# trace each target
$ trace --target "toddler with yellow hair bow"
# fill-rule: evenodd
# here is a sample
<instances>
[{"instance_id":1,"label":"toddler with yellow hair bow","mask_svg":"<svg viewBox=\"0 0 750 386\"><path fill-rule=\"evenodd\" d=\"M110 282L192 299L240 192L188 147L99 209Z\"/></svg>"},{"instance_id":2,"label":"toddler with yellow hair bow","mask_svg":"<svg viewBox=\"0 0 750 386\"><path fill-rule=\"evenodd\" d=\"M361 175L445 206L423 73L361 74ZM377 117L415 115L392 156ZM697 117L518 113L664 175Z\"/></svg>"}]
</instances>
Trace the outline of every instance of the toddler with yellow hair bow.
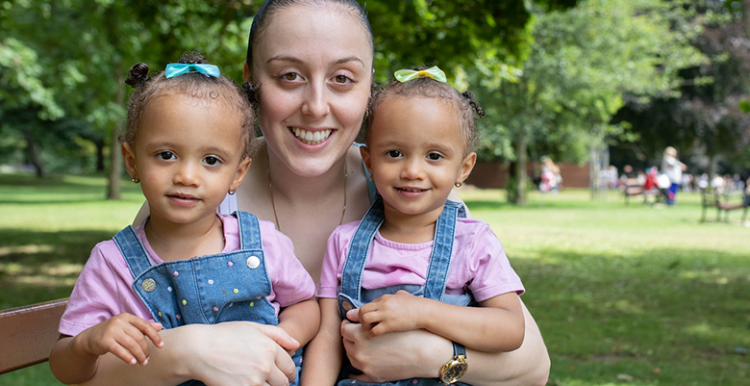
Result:
<instances>
[{"instance_id":1,"label":"toddler with yellow hair bow","mask_svg":"<svg viewBox=\"0 0 750 386\"><path fill-rule=\"evenodd\" d=\"M486 222L465 218L464 204L447 200L453 188L461 186L476 162L474 114L482 116L483 112L470 92L461 93L447 83L443 71L434 68L396 71L394 79L371 99L366 124L366 146L361 147L362 157L379 194L363 220L339 226L330 237L316 293L321 309L321 328L307 348L302 371L302 385L348 385L375 382L349 364L341 365L349 342L341 340L340 327L343 318L360 323L373 335L424 329L454 342L454 351L441 369L425 369L425 377L389 382L385 385L449 384L458 381L470 367L466 349L491 352L512 351L520 346L524 337L524 320L518 295L524 292L523 284L511 267L501 244Z\"/></svg>"}]
</instances>

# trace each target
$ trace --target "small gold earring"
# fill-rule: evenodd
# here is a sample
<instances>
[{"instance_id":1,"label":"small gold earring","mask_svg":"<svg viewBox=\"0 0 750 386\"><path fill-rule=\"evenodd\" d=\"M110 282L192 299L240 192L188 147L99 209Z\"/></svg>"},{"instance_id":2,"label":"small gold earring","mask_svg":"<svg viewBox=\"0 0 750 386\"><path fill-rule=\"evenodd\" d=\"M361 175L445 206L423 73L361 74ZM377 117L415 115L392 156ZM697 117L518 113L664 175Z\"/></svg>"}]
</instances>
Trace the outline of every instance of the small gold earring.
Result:
<instances>
[{"instance_id":1,"label":"small gold earring","mask_svg":"<svg viewBox=\"0 0 750 386\"><path fill-rule=\"evenodd\" d=\"M462 182L457 182L453 185L457 188L458 188L462 186Z\"/></svg>"},{"instance_id":2,"label":"small gold earring","mask_svg":"<svg viewBox=\"0 0 750 386\"><path fill-rule=\"evenodd\" d=\"M141 181L137 178L135 177L132 177L131 180L132 182L137 184L138 183Z\"/></svg>"},{"instance_id":3,"label":"small gold earring","mask_svg":"<svg viewBox=\"0 0 750 386\"><path fill-rule=\"evenodd\" d=\"M374 182L373 177L372 173L371 175L370 173L369 180L370 182Z\"/></svg>"},{"instance_id":4,"label":"small gold earring","mask_svg":"<svg viewBox=\"0 0 750 386\"><path fill-rule=\"evenodd\" d=\"M236 193L236 189L232 189L228 191L229 196L230 195L234 195Z\"/></svg>"}]
</instances>

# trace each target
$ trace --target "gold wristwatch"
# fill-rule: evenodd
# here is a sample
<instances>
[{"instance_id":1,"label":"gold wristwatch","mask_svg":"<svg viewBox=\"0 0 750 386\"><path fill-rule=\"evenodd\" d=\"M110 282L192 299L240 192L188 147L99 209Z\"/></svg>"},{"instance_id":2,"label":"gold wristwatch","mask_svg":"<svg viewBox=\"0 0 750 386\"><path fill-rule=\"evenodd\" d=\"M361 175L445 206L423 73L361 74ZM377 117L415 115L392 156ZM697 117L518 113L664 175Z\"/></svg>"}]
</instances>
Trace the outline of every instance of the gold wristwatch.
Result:
<instances>
[{"instance_id":1,"label":"gold wristwatch","mask_svg":"<svg viewBox=\"0 0 750 386\"><path fill-rule=\"evenodd\" d=\"M464 376L468 368L468 365L466 361L466 351L464 346L453 341L454 357L441 368L439 374L439 378L440 382L446 385L449 385L458 381L463 376Z\"/></svg>"}]
</instances>

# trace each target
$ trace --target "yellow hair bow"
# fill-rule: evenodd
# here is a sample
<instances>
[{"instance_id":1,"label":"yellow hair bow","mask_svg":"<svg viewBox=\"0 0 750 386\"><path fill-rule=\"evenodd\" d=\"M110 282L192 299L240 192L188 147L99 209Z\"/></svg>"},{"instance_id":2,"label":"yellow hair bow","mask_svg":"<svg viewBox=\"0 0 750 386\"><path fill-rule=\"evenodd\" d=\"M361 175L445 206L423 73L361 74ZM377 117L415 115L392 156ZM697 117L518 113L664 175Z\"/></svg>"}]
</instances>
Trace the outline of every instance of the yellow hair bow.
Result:
<instances>
[{"instance_id":1,"label":"yellow hair bow","mask_svg":"<svg viewBox=\"0 0 750 386\"><path fill-rule=\"evenodd\" d=\"M446 83L447 81L445 73L440 69L436 65L432 67L424 70L415 70L405 69L399 70L394 73L395 77L399 82L404 83L417 78L427 77L436 80L436 81Z\"/></svg>"}]
</instances>

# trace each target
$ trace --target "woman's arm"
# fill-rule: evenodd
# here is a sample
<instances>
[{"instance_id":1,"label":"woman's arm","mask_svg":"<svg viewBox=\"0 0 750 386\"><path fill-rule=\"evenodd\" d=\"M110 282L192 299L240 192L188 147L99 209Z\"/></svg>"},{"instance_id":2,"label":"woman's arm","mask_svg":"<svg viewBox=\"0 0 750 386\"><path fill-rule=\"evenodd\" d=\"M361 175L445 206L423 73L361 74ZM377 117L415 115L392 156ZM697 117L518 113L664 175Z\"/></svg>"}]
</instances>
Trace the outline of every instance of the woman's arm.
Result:
<instances>
[{"instance_id":1,"label":"woman's arm","mask_svg":"<svg viewBox=\"0 0 750 386\"><path fill-rule=\"evenodd\" d=\"M338 312L337 299L327 298L320 299L321 321L319 332L306 348L301 375L301 386L320 385L335 385L343 360L343 347L341 343L340 326L341 322Z\"/></svg>"},{"instance_id":2,"label":"woman's arm","mask_svg":"<svg viewBox=\"0 0 750 386\"><path fill-rule=\"evenodd\" d=\"M214 325L188 325L160 332L165 345L158 349L151 345L149 362L148 366L131 366L111 354L101 355L96 373L85 385L174 385L193 379L201 380L209 386L262 385L283 386L293 379L296 371L294 364L285 349L292 349L297 343L281 328L248 322L227 322Z\"/></svg>"},{"instance_id":3,"label":"woman's arm","mask_svg":"<svg viewBox=\"0 0 750 386\"><path fill-rule=\"evenodd\" d=\"M463 345L467 348L489 352L504 352L516 350L523 342L524 330L524 321L517 293L512 292L495 296L480 303L478 307L463 307L413 295L406 291L401 290L392 295L385 295L349 313L358 314L357 318L370 333L377 336L385 333L399 331L410 331L423 329Z\"/></svg>"},{"instance_id":4,"label":"woman's arm","mask_svg":"<svg viewBox=\"0 0 750 386\"><path fill-rule=\"evenodd\" d=\"M360 325L344 321L341 330L347 355L354 366L365 373L356 378L367 381L382 382L416 377L437 378L441 367L453 357L452 343L446 339L423 330L389 333L375 337ZM478 386L533 385L545 385L549 374L550 360L540 332L532 316L521 301L525 324L524 342L516 351L500 353L489 353L467 349L468 372L460 381Z\"/></svg>"}]
</instances>

